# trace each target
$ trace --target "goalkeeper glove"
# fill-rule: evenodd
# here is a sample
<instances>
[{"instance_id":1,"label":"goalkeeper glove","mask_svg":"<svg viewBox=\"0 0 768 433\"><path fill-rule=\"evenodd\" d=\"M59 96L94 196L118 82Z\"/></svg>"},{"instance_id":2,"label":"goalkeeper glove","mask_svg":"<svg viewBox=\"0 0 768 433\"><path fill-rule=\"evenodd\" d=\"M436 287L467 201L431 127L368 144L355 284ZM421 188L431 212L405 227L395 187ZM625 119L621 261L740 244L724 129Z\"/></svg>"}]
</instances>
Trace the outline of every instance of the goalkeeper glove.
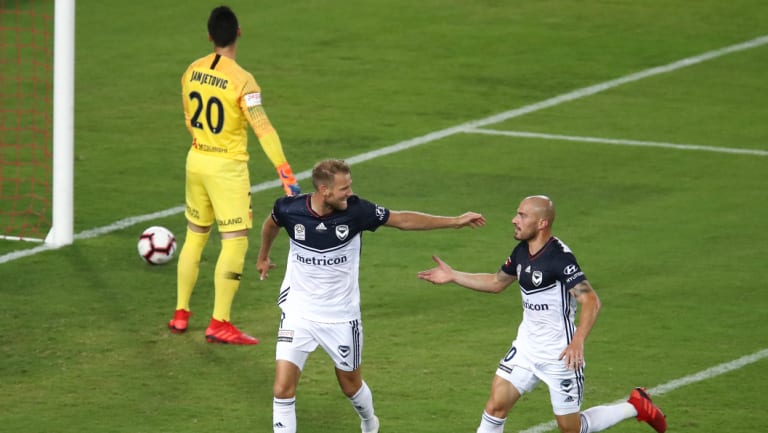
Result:
<instances>
[{"instance_id":1,"label":"goalkeeper glove","mask_svg":"<svg viewBox=\"0 0 768 433\"><path fill-rule=\"evenodd\" d=\"M292 172L291 166L287 162L278 166L277 169L278 174L283 186L286 196L293 196L301 194L301 189Z\"/></svg>"}]
</instances>

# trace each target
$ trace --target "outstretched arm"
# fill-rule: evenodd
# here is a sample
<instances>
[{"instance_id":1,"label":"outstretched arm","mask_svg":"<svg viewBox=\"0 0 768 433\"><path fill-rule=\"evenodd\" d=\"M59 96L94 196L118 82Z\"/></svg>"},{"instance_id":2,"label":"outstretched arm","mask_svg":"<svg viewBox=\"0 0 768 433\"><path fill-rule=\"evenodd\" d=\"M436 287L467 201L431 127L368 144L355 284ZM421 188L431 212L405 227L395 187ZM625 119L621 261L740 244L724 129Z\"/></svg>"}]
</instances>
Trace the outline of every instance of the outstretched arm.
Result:
<instances>
[{"instance_id":1,"label":"outstretched arm","mask_svg":"<svg viewBox=\"0 0 768 433\"><path fill-rule=\"evenodd\" d=\"M273 242L279 233L280 228L274 221L270 215L265 220L262 227L261 238L261 242L257 260L257 268L260 273L260 280L264 280L268 275L268 271L276 266L271 260L269 256Z\"/></svg>"},{"instance_id":2,"label":"outstretched arm","mask_svg":"<svg viewBox=\"0 0 768 433\"><path fill-rule=\"evenodd\" d=\"M507 274L501 270L494 274L488 273L469 273L455 270L437 256L433 256L433 260L439 265L429 270L422 271L417 274L418 278L437 284L443 284L452 282L461 286L474 290L482 292L498 293L502 291L517 279L515 276Z\"/></svg>"},{"instance_id":3,"label":"outstretched arm","mask_svg":"<svg viewBox=\"0 0 768 433\"><path fill-rule=\"evenodd\" d=\"M407 211L390 211L390 215L388 220L384 225L404 230L428 230L444 228L461 228L467 226L472 228L484 226L486 222L485 218L481 214L473 212L468 212L462 215L454 217L438 216L419 212Z\"/></svg>"},{"instance_id":4,"label":"outstretched arm","mask_svg":"<svg viewBox=\"0 0 768 433\"><path fill-rule=\"evenodd\" d=\"M584 343L587 337L590 333L596 321L601 305L599 298L587 279L573 287L570 291L571 295L575 297L580 306L580 312L576 331L571 342L561 354L560 359L564 360L567 367L574 370L582 366L584 361Z\"/></svg>"}]
</instances>

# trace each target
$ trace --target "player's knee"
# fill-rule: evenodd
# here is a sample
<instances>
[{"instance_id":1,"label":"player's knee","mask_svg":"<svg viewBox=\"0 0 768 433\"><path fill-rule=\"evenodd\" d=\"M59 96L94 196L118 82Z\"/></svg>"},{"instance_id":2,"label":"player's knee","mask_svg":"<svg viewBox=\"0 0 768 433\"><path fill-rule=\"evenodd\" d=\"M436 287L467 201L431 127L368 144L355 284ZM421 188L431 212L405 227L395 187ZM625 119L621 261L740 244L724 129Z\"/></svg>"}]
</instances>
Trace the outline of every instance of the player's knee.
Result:
<instances>
[{"instance_id":1,"label":"player's knee","mask_svg":"<svg viewBox=\"0 0 768 433\"><path fill-rule=\"evenodd\" d=\"M275 398L286 399L295 397L296 390L296 386L291 384L275 383L273 387L273 394Z\"/></svg>"},{"instance_id":2,"label":"player's knee","mask_svg":"<svg viewBox=\"0 0 768 433\"><path fill-rule=\"evenodd\" d=\"M561 417L557 417L558 430L562 433L580 433L581 427L580 417L566 417L568 418Z\"/></svg>"},{"instance_id":3,"label":"player's knee","mask_svg":"<svg viewBox=\"0 0 768 433\"><path fill-rule=\"evenodd\" d=\"M349 398L351 398L358 393L361 387L355 384L349 383L340 383L341 391L342 389L343 394Z\"/></svg>"},{"instance_id":4,"label":"player's knee","mask_svg":"<svg viewBox=\"0 0 768 433\"><path fill-rule=\"evenodd\" d=\"M485 412L494 417L503 419L506 418L511 408L511 404L508 402L502 402L495 399L491 397L486 404L485 408Z\"/></svg>"},{"instance_id":5,"label":"player's knee","mask_svg":"<svg viewBox=\"0 0 768 433\"><path fill-rule=\"evenodd\" d=\"M347 397L351 398L361 389L362 385L362 376L360 375L358 370L351 372L345 372L340 370L336 370L338 382L342 391Z\"/></svg>"},{"instance_id":6,"label":"player's knee","mask_svg":"<svg viewBox=\"0 0 768 433\"><path fill-rule=\"evenodd\" d=\"M224 239L228 239L239 238L243 237L247 239L248 233L248 229L243 229L245 230L240 230L228 232L222 232L221 234L221 238Z\"/></svg>"},{"instance_id":7,"label":"player's knee","mask_svg":"<svg viewBox=\"0 0 768 433\"><path fill-rule=\"evenodd\" d=\"M187 221L187 225L190 230L197 233L207 233L211 230L211 226L201 226L191 222L192 221Z\"/></svg>"}]
</instances>

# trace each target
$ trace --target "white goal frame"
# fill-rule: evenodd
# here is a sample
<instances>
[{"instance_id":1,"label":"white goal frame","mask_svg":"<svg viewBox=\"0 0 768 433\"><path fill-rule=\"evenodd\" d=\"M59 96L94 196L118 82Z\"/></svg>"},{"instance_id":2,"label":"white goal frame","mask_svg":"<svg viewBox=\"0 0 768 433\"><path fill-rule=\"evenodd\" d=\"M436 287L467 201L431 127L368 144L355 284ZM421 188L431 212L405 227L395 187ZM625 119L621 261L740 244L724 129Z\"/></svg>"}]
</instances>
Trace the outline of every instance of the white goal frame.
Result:
<instances>
[{"instance_id":1,"label":"white goal frame","mask_svg":"<svg viewBox=\"0 0 768 433\"><path fill-rule=\"evenodd\" d=\"M52 226L45 239L46 244L56 248L72 244L74 239L74 84L75 32L75 0L55 0L54 10L53 115L53 153Z\"/></svg>"}]
</instances>

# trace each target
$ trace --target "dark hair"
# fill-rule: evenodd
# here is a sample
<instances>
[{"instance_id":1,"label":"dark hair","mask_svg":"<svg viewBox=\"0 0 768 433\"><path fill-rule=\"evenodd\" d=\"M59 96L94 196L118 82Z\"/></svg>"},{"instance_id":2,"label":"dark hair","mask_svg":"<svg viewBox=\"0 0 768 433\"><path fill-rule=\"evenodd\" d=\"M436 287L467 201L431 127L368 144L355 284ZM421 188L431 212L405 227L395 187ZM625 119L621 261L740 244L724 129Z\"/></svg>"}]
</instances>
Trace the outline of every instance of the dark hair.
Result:
<instances>
[{"instance_id":1,"label":"dark hair","mask_svg":"<svg viewBox=\"0 0 768 433\"><path fill-rule=\"evenodd\" d=\"M234 12L228 6L220 6L213 9L209 17L207 25L208 31L216 47L225 47L234 43L237 38L239 26L237 18Z\"/></svg>"},{"instance_id":2,"label":"dark hair","mask_svg":"<svg viewBox=\"0 0 768 433\"><path fill-rule=\"evenodd\" d=\"M318 189L321 184L328 185L332 185L335 179L335 175L340 173L343 174L350 174L351 172L349 165L345 161L337 159L329 159L318 162L312 170L312 181L315 189Z\"/></svg>"}]
</instances>

